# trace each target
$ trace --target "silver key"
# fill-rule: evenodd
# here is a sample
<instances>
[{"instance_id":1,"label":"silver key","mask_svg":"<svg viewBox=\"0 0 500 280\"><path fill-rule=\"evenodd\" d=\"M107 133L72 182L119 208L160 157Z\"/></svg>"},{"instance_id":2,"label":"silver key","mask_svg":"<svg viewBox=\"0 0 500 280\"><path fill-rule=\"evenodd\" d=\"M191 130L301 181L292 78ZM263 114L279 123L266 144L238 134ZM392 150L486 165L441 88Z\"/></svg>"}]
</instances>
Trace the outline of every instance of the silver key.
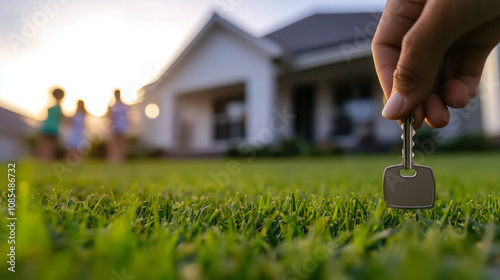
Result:
<instances>
[{"instance_id":1,"label":"silver key","mask_svg":"<svg viewBox=\"0 0 500 280\"><path fill-rule=\"evenodd\" d=\"M396 165L387 167L384 171L383 180L383 195L388 207L395 208L409 209L430 208L434 207L435 193L435 184L433 172L431 168L426 166L413 164L413 136L415 133L413 129L414 118L410 115L404 118L402 126L403 132L402 136L403 142L403 164ZM412 169L416 172L410 176L405 176L400 173L402 169L410 170Z\"/></svg>"}]
</instances>

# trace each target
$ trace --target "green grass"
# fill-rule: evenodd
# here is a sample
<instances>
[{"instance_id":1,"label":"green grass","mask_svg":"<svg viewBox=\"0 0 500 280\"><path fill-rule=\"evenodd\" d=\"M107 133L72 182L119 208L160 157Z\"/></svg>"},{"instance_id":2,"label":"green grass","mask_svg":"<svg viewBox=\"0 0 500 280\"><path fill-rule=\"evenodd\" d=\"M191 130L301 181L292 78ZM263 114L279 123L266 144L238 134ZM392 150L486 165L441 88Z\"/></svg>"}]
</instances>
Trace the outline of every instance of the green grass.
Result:
<instances>
[{"instance_id":1,"label":"green grass","mask_svg":"<svg viewBox=\"0 0 500 280\"><path fill-rule=\"evenodd\" d=\"M228 165L226 160L174 161L136 161L117 166L109 166L101 162L85 161L59 180L50 165L25 161L17 162L17 194L19 201L17 212L16 273L8 272L6 264L8 251L6 219L0 219L0 279L113 279L117 280L180 279L464 279L493 279L499 277L497 268L500 264L500 167L500 153L435 155L418 162L433 167L437 184L437 196L435 209L418 211L387 209L383 204L381 183L383 169L400 161L399 155L308 159L256 160L248 163L244 158ZM218 184L209 174L228 171L224 186ZM6 213L6 184L2 183L0 211ZM0 167L0 174L6 174L6 163Z\"/></svg>"}]
</instances>

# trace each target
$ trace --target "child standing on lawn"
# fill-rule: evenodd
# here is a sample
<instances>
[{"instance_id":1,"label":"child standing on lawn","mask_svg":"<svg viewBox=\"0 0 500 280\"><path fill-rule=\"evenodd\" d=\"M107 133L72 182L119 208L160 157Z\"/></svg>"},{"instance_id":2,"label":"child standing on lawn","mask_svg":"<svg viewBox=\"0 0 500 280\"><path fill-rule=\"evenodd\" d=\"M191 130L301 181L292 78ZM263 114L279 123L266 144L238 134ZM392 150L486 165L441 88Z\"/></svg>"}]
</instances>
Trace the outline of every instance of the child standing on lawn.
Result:
<instances>
[{"instance_id":1,"label":"child standing on lawn","mask_svg":"<svg viewBox=\"0 0 500 280\"><path fill-rule=\"evenodd\" d=\"M53 90L52 94L56 102L56 104L48 109L48 113L47 118L43 123L41 129L41 135L38 142L37 153L39 159L45 161L49 161L53 159L55 155L56 147L59 135L59 125L63 116L61 105L62 100L65 94L63 90L59 88Z\"/></svg>"},{"instance_id":2,"label":"child standing on lawn","mask_svg":"<svg viewBox=\"0 0 500 280\"><path fill-rule=\"evenodd\" d=\"M72 119L72 129L71 134L68 140L68 147L71 153L81 156L81 151L84 147L85 143L84 140L85 124L85 120L87 113L84 102L83 100L78 100L77 105L77 109L75 114Z\"/></svg>"},{"instance_id":3,"label":"child standing on lawn","mask_svg":"<svg viewBox=\"0 0 500 280\"><path fill-rule=\"evenodd\" d=\"M112 135L108 147L107 151L108 155L107 156L109 161L114 163L118 163L123 161L125 157L125 137L128 130L129 125L128 118L128 106L123 103L121 99L121 93L119 89L114 91L115 101L113 105L109 107L108 111L108 115L111 121Z\"/></svg>"}]
</instances>

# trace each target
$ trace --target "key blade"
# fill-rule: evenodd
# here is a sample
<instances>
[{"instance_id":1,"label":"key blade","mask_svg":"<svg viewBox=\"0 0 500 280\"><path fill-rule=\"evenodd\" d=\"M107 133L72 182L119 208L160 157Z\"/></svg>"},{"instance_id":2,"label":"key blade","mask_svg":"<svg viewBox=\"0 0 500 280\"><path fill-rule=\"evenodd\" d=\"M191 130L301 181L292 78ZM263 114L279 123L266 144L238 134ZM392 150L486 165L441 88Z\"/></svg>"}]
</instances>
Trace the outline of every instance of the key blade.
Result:
<instances>
[{"instance_id":1,"label":"key blade","mask_svg":"<svg viewBox=\"0 0 500 280\"><path fill-rule=\"evenodd\" d=\"M412 115L410 114L403 119L403 123L401 127L403 131L402 135L403 143L403 148L402 152L403 156L403 165L405 169L412 169L413 163L413 145L414 147L413 137L415 134L415 132L413 128L414 119Z\"/></svg>"},{"instance_id":2,"label":"key blade","mask_svg":"<svg viewBox=\"0 0 500 280\"><path fill-rule=\"evenodd\" d=\"M400 170L403 169L403 164L388 167L384 170L383 183L383 195L388 207L403 209L418 209L431 208L434 206L435 194L435 184L433 172L430 167L414 164L413 167L416 171L415 175L411 177L404 177L400 175Z\"/></svg>"}]
</instances>

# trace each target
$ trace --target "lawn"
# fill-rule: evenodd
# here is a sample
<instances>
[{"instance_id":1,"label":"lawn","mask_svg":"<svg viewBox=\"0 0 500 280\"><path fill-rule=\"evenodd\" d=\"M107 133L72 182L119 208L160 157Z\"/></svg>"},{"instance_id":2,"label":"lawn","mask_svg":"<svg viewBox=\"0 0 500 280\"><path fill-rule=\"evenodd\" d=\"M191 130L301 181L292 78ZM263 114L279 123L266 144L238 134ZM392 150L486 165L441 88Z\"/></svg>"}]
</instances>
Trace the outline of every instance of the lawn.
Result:
<instances>
[{"instance_id":1,"label":"lawn","mask_svg":"<svg viewBox=\"0 0 500 280\"><path fill-rule=\"evenodd\" d=\"M382 201L382 169L401 160L398 155L353 157L247 160L143 160L112 166L103 162L85 161L58 178L51 165L25 161L17 162L16 257L16 273L9 272L6 265L9 250L7 220L0 219L0 260L2 264L0 279L103 279L110 280L187 279L420 279L498 279L500 275L500 153L478 154L440 154L418 159L417 163L433 166L437 188L435 209L414 211L387 209ZM1 212L7 214L7 184L2 183ZM7 164L2 164L0 171L7 183Z\"/></svg>"}]
</instances>

